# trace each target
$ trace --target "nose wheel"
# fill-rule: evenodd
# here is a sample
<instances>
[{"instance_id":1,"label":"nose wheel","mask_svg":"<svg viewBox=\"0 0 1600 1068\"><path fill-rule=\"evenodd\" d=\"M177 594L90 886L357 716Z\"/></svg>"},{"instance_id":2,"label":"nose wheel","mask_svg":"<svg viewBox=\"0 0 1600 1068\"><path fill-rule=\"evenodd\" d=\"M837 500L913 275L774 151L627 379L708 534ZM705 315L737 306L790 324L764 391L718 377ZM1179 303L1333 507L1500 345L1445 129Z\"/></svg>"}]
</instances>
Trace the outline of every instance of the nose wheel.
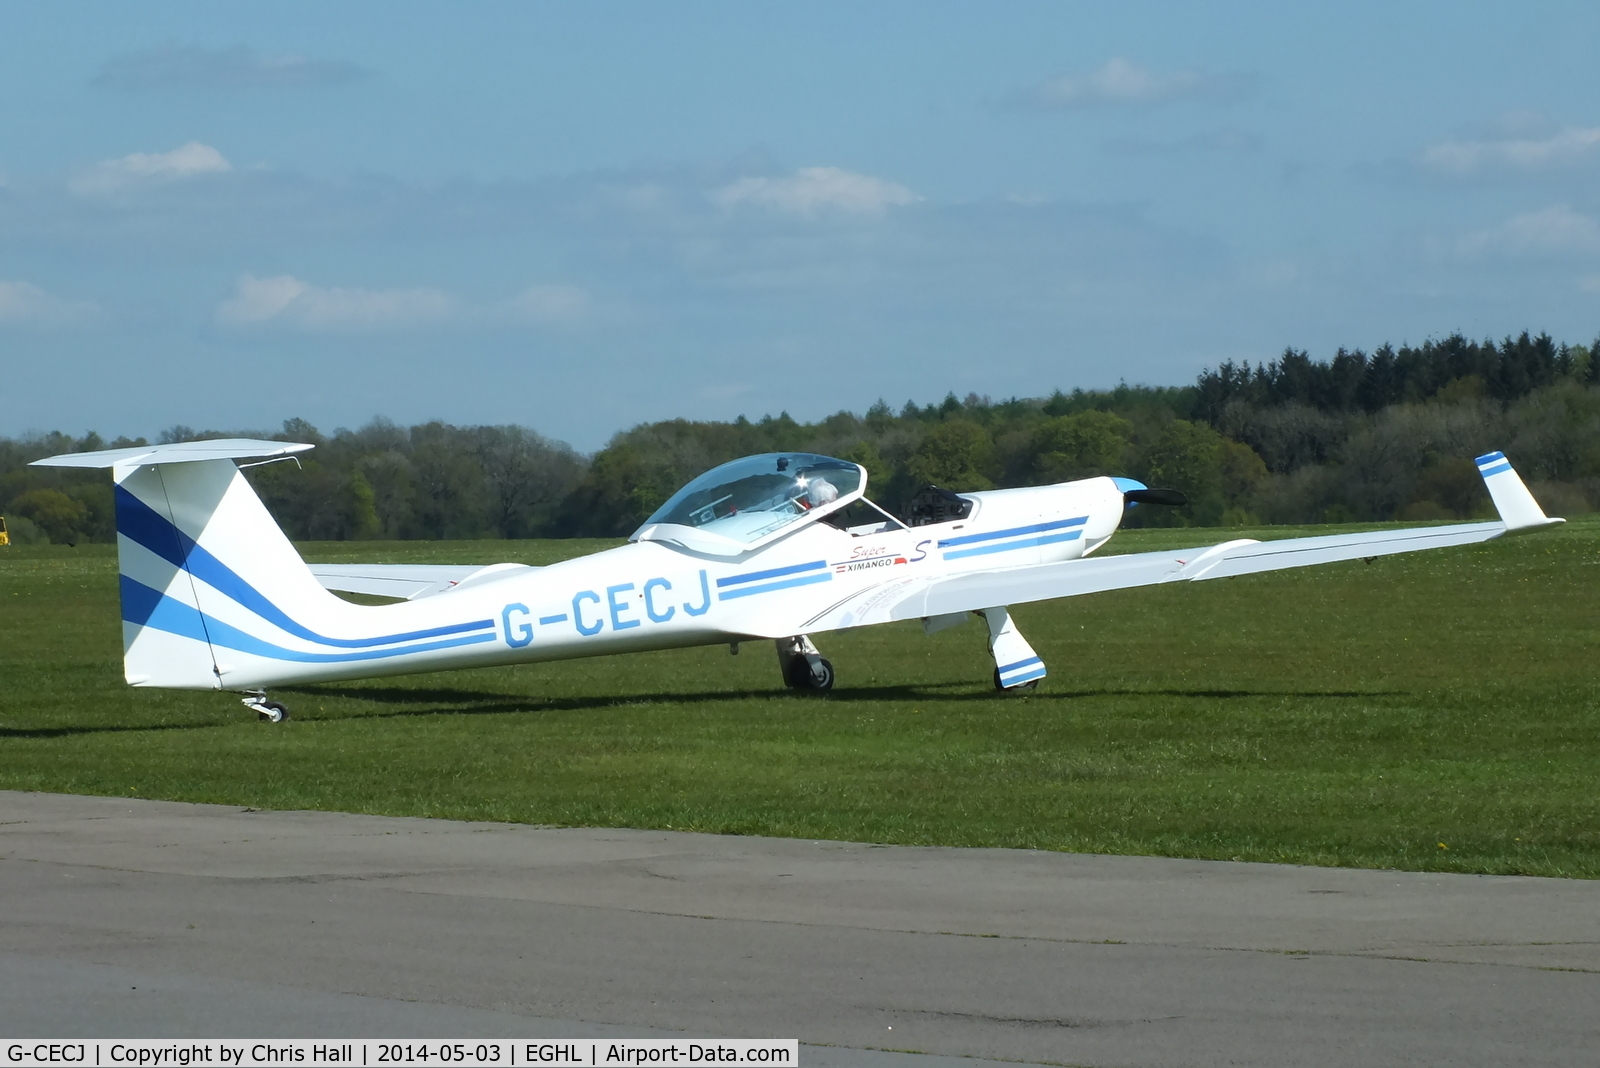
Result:
<instances>
[{"instance_id":1,"label":"nose wheel","mask_svg":"<svg viewBox=\"0 0 1600 1068\"><path fill-rule=\"evenodd\" d=\"M260 721L268 723L281 723L289 720L289 712L285 705L278 702L268 700L264 692L258 691L245 694L241 702L249 709L256 712Z\"/></svg>"}]
</instances>

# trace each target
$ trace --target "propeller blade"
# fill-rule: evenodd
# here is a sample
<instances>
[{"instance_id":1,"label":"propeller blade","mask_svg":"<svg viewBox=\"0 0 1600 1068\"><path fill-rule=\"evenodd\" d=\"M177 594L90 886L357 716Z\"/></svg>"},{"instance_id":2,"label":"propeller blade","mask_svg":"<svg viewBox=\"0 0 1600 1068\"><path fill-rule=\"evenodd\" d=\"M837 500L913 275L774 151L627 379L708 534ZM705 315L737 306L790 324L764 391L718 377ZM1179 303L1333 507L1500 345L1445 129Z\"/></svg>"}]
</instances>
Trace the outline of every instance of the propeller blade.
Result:
<instances>
[{"instance_id":1,"label":"propeller blade","mask_svg":"<svg viewBox=\"0 0 1600 1068\"><path fill-rule=\"evenodd\" d=\"M1169 506L1181 506L1186 504L1188 499L1185 494L1180 491L1171 489L1151 489L1150 488L1125 491L1124 496L1126 504L1149 504Z\"/></svg>"}]
</instances>

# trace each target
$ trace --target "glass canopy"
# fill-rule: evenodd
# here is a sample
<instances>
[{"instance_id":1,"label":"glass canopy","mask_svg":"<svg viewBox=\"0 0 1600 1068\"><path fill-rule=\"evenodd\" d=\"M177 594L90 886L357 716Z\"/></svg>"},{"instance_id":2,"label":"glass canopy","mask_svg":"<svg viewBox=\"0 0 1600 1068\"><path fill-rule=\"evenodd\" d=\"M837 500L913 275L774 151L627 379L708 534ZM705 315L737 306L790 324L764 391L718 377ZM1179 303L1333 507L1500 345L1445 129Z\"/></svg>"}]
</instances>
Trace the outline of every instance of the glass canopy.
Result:
<instances>
[{"instance_id":1,"label":"glass canopy","mask_svg":"<svg viewBox=\"0 0 1600 1068\"><path fill-rule=\"evenodd\" d=\"M681 529L676 536L662 532L663 540L708 541L712 539L682 537L681 527L746 548L807 517L827 511L859 495L864 487L864 470L854 463L809 453L773 453L747 457L718 466L686 484L645 522L635 537L651 538L650 527L667 524Z\"/></svg>"}]
</instances>

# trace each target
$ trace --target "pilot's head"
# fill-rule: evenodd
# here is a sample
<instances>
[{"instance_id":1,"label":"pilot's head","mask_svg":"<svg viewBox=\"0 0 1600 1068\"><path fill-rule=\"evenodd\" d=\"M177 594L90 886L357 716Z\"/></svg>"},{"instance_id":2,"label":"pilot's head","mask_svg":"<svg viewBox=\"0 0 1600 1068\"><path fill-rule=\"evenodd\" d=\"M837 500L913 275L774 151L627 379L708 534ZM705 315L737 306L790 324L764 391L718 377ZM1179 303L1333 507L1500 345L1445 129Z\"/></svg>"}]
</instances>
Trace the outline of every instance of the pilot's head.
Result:
<instances>
[{"instance_id":1,"label":"pilot's head","mask_svg":"<svg viewBox=\"0 0 1600 1068\"><path fill-rule=\"evenodd\" d=\"M814 478L809 481L806 492L806 498L808 506L813 508L830 503L838 499L839 494L838 490L831 482L821 478Z\"/></svg>"}]
</instances>

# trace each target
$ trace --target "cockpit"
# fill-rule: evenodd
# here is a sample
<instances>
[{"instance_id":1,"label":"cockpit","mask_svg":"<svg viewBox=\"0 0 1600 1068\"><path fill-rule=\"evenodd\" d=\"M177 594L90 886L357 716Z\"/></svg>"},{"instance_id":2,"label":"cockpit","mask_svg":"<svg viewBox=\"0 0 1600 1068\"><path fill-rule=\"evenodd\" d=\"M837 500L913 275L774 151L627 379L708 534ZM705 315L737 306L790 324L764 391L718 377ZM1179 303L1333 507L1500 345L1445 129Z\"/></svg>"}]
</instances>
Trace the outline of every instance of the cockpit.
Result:
<instances>
[{"instance_id":1,"label":"cockpit","mask_svg":"<svg viewBox=\"0 0 1600 1068\"><path fill-rule=\"evenodd\" d=\"M671 541L712 555L737 555L774 540L805 520L829 518L859 501L876 513L875 525L899 523L861 499L867 482L865 469L851 462L810 453L770 453L742 458L716 467L688 483L655 512L633 536L633 540Z\"/></svg>"}]
</instances>

